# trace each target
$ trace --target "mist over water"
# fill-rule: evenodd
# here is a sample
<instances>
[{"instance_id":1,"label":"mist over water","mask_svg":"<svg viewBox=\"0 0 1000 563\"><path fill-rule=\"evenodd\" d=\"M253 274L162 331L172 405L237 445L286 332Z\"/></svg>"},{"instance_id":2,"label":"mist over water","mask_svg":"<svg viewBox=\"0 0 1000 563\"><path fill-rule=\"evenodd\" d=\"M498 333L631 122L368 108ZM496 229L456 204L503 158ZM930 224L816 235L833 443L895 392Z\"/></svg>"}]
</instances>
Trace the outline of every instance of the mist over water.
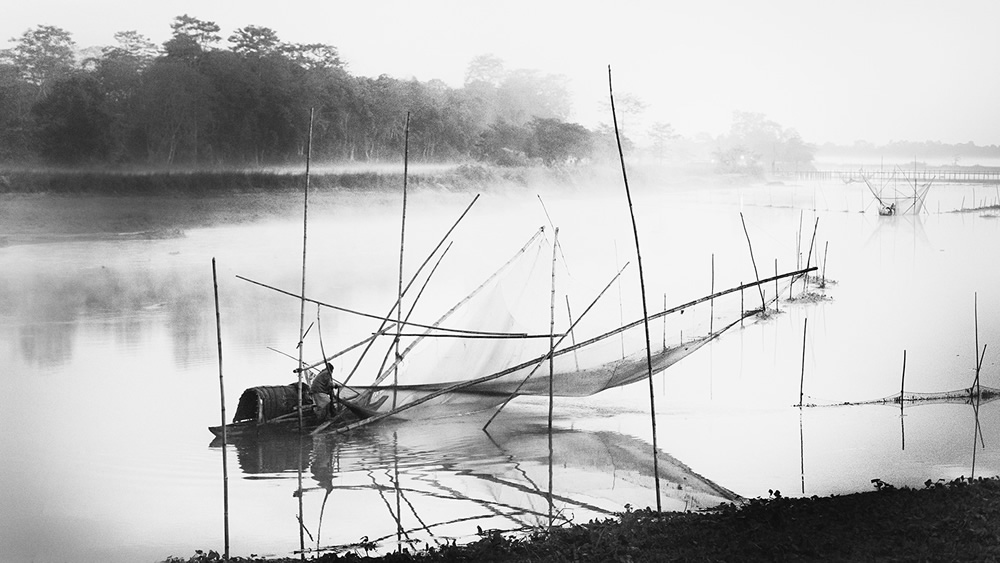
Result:
<instances>
[{"instance_id":1,"label":"mist over water","mask_svg":"<svg viewBox=\"0 0 1000 563\"><path fill-rule=\"evenodd\" d=\"M760 278L805 262L814 223L820 219L811 264L823 257L829 283L820 302L779 302L780 314L748 321L654 378L663 476L674 488L664 507L677 510L714 504L726 490L745 496L829 494L868 490L874 477L901 486L971 474L975 419L968 404L906 407L864 406L797 409L804 325L807 318L804 389L806 403L828 404L881 398L899 391L903 349L907 350L906 391L933 392L966 388L973 382L974 294L978 292L979 343L988 345L981 383L1000 387L994 347L999 345L1000 222L991 211L949 213L992 195L987 186L933 186L922 216L878 217L864 185L835 182L778 185L642 185L634 192L650 313L709 294L714 260L716 292L752 280L754 273L739 213L744 216ZM237 279L236 274L297 293L301 284L302 214L290 213L187 231L179 239L99 240L0 247L0 415L1 479L0 560L154 560L222 546L221 452L205 427L220 423L211 258L218 262L228 417L245 387L291 383L296 362L267 348L296 355L299 301ZM474 537L476 527L509 529L548 523L546 398L520 398L483 434L483 413L437 418L433 411L344 437L235 444L229 451L232 553L287 554L298 548L296 469L303 458L305 525L324 547L378 538L383 549L395 548L397 483L402 527L415 542ZM554 237L538 195L559 231L556 331L568 327L564 294L578 315L628 260L634 263L578 327L580 339L642 317L631 227L619 184L593 191L571 192L542 185L529 192L485 192L453 234L454 243L416 308L413 319L431 322L511 257L541 225ZM650 451L648 386L642 383L584 398L558 398L555 410L554 490L557 512L580 522L632 506L655 505ZM316 299L381 316L396 298L401 197L320 194L311 202L306 294ZM413 272L475 195L423 189L409 194L404 270ZM738 316L742 298L738 292L714 302L714 322L707 303L651 324L651 340L673 345ZM531 257L529 279L545 282L526 291L518 319L536 333L548 332L550 247ZM325 349L340 349L370 334L378 322L324 310L321 321ZM977 452L975 475L1000 474L1000 458L988 438L1000 424L1000 409L992 402L978 411L987 447ZM306 359L320 357L315 331L304 342ZM755 289L743 293L744 308L758 307L761 295ZM350 371L356 356L346 355L334 363L339 373ZM376 367L370 360L357 375L367 383ZM316 320L315 306L306 306L307 324ZM800 223L803 257L795 256Z\"/></svg>"}]
</instances>

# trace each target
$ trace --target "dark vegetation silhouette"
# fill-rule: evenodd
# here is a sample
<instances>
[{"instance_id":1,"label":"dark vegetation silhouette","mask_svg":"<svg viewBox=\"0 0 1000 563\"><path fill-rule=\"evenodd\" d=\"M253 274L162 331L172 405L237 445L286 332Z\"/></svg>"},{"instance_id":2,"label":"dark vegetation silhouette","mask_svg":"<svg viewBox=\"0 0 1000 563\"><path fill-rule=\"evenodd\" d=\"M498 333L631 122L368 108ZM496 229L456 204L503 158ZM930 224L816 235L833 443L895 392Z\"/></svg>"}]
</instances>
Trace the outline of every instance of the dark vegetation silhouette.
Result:
<instances>
[{"instance_id":1,"label":"dark vegetation silhouette","mask_svg":"<svg viewBox=\"0 0 1000 563\"><path fill-rule=\"evenodd\" d=\"M288 43L269 27L246 25L223 40L218 24L184 14L172 20L172 37L159 46L134 30L115 33L115 45L79 50L68 30L41 24L10 40L10 48L0 50L0 167L110 168L117 170L208 170L300 164L303 160L309 108L316 108L313 153L317 162L397 162L402 154L404 114L411 112L410 157L416 162L480 162L499 166L560 165L591 160L615 160L614 133L606 123L592 130L567 120L571 110L566 77L525 69L509 69L494 55L479 55L469 62L463 86L453 88L442 81L354 76L333 45ZM945 160L957 165L1000 156L1000 147L900 141L878 146L860 140L851 146L817 145L759 113L734 111L729 133L713 137L704 133L688 139L676 133L670 123L657 122L640 129L641 117L647 106L637 95L622 95L623 144L630 153L650 161L710 163L715 172L751 176L811 169L815 154L853 159L877 156ZM646 139L646 146L636 147L632 139Z\"/></svg>"},{"instance_id":2,"label":"dark vegetation silhouette","mask_svg":"<svg viewBox=\"0 0 1000 563\"><path fill-rule=\"evenodd\" d=\"M184 15L174 18L172 37L159 47L133 30L115 34L117 45L87 50L92 56L80 58L70 32L53 26L38 26L11 40L14 46L0 52L0 164L86 166L110 164L122 167L223 167L277 165L302 160L309 108L316 108L313 154L321 160L374 162L399 159L403 141L402 115L411 111L411 154L418 160L433 162L476 159L497 163L560 163L590 157L595 134L578 124L565 122L570 109L564 77L527 70L506 70L497 58L487 55L472 60L464 86L455 89L438 80L403 80L384 75L373 78L352 75L333 45L284 43L271 28L249 25L227 37L228 48L222 47L219 25Z\"/></svg>"}]
</instances>

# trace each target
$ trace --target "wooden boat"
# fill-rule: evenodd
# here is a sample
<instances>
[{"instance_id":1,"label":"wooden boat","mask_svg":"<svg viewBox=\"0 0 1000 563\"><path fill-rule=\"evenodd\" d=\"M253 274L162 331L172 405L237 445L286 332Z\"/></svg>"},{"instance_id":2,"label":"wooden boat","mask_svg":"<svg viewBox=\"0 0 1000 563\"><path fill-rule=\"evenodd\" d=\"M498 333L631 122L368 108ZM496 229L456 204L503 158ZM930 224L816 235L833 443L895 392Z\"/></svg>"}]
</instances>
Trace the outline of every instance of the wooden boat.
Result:
<instances>
[{"instance_id":1,"label":"wooden boat","mask_svg":"<svg viewBox=\"0 0 1000 563\"><path fill-rule=\"evenodd\" d=\"M232 423L225 426L226 436L258 436L274 434L295 433L299 432L298 400L297 383L278 386L259 386L246 389L241 396ZM387 398L383 397L373 402L371 393L360 395L355 392L347 391L346 396L334 397L329 417L322 420L316 413L307 387L303 383L302 390L302 431L309 432L328 422L335 427L353 423L375 415ZM221 425L208 427L216 437L221 437L224 429Z\"/></svg>"}]
</instances>

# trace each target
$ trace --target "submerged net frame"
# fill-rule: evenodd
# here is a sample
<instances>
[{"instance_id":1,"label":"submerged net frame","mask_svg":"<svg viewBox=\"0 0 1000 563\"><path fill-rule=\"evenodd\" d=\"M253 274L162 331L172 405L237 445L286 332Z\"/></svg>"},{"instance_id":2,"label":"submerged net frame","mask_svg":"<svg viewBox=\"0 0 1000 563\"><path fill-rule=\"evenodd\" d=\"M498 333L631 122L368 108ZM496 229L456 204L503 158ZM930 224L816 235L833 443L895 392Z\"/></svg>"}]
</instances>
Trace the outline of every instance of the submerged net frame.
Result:
<instances>
[{"instance_id":1,"label":"submerged net frame","mask_svg":"<svg viewBox=\"0 0 1000 563\"><path fill-rule=\"evenodd\" d=\"M1000 399L1000 388L984 386L979 386L977 391L976 385L972 387L950 391L942 392L921 393L913 392L896 393L879 399L853 402L847 402L815 406L883 405L902 405L947 404L967 404L986 403Z\"/></svg>"}]
</instances>

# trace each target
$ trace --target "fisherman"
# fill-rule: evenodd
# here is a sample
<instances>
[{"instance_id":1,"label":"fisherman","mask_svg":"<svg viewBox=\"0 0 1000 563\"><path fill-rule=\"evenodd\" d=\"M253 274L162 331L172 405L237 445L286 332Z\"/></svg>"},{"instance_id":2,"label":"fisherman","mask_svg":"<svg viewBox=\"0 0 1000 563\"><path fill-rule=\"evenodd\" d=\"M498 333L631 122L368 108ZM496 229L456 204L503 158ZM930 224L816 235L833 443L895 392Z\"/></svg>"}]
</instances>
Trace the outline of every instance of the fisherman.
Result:
<instances>
[{"instance_id":1,"label":"fisherman","mask_svg":"<svg viewBox=\"0 0 1000 563\"><path fill-rule=\"evenodd\" d=\"M330 417L331 411L332 396L338 389L338 385L332 378L333 367L329 362L325 362L325 368L312 381L310 385L310 395L312 399L314 412L320 421L325 421Z\"/></svg>"}]
</instances>

